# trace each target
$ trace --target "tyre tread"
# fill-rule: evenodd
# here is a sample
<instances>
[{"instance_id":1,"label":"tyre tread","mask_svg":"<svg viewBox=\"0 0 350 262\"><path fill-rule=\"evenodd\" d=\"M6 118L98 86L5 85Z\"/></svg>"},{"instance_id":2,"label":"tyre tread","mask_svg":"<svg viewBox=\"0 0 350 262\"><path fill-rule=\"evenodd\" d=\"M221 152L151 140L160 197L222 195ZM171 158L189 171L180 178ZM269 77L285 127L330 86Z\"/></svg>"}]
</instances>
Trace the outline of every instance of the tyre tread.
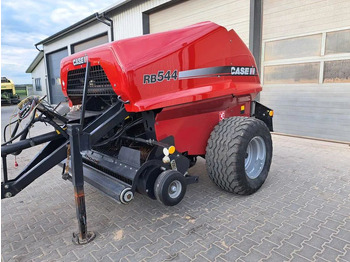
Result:
<instances>
[{"instance_id":1,"label":"tyre tread","mask_svg":"<svg viewBox=\"0 0 350 262\"><path fill-rule=\"evenodd\" d=\"M209 177L214 183L224 190L238 194L245 195L254 193L261 185L257 188L252 188L242 174L242 168L240 164L243 156L240 152L242 143L247 145L249 142L248 138L254 135L254 130L261 129L267 134L267 143L271 143L271 156L272 154L272 144L270 132L264 122L255 118L241 117L230 117L232 118L223 119L213 130L209 138L206 150L206 164ZM269 170L271 159L267 161L268 169ZM243 170L244 174L245 176L245 170Z\"/></svg>"}]
</instances>

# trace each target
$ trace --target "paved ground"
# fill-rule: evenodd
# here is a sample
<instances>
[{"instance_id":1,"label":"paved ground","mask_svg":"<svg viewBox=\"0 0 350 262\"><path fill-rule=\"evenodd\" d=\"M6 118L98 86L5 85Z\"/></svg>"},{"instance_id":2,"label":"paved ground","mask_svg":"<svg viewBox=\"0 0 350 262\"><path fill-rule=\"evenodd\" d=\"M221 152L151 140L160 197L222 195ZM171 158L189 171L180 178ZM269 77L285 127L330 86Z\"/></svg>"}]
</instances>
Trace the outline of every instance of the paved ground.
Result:
<instances>
[{"instance_id":1,"label":"paved ground","mask_svg":"<svg viewBox=\"0 0 350 262\"><path fill-rule=\"evenodd\" d=\"M86 199L89 229L97 232L97 238L91 243L85 246L75 246L71 241L71 233L76 230L75 209L72 185L60 178L61 169L55 168L40 178L14 198L2 200L1 204L2 232L1 252L3 261L173 261L338 261L350 261L350 145L323 142L273 135L274 155L270 173L266 182L258 192L251 196L244 197L232 195L217 188L207 177L205 169L205 160L200 160L189 172L200 175L200 183L190 186L183 201L175 207L166 207L141 195L136 195L136 199L128 205L119 205L89 185L86 186ZM20 167L33 155L33 151L26 151L18 160ZM9 163L12 173L16 171L13 167L13 158Z\"/></svg>"}]
</instances>

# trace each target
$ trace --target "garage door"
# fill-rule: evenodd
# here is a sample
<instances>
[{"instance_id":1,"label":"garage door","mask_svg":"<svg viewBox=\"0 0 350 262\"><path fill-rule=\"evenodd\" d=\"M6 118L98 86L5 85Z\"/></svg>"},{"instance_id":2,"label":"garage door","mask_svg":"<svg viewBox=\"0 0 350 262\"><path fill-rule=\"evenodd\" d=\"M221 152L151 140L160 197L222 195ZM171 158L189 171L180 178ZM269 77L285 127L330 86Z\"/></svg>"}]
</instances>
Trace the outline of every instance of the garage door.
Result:
<instances>
[{"instance_id":1,"label":"garage door","mask_svg":"<svg viewBox=\"0 0 350 262\"><path fill-rule=\"evenodd\" d=\"M215 1L209 0L189 0L163 10L150 14L150 32L153 33L165 31L180 28L203 21L211 21L230 29L234 29L246 44L249 45L249 15L250 1L246 0L219 0Z\"/></svg>"},{"instance_id":2,"label":"garage door","mask_svg":"<svg viewBox=\"0 0 350 262\"><path fill-rule=\"evenodd\" d=\"M94 37L88 40L73 44L71 49L72 54L100 45L107 43L108 43L108 35L106 32L105 34Z\"/></svg>"},{"instance_id":3,"label":"garage door","mask_svg":"<svg viewBox=\"0 0 350 262\"><path fill-rule=\"evenodd\" d=\"M289 0L264 0L263 5L263 34L262 77L264 88L261 94L261 102L269 106L275 110L274 125L277 132L335 140L350 141L350 43L350 1L333 1L321 0L317 1Z\"/></svg>"},{"instance_id":4,"label":"garage door","mask_svg":"<svg viewBox=\"0 0 350 262\"><path fill-rule=\"evenodd\" d=\"M65 98L62 92L61 86L60 71L60 63L63 58L67 56L68 56L68 52L67 48L62 50L48 54L46 58L47 65L48 71L49 95L50 93L50 103L54 104L58 104L60 102L65 101Z\"/></svg>"}]
</instances>

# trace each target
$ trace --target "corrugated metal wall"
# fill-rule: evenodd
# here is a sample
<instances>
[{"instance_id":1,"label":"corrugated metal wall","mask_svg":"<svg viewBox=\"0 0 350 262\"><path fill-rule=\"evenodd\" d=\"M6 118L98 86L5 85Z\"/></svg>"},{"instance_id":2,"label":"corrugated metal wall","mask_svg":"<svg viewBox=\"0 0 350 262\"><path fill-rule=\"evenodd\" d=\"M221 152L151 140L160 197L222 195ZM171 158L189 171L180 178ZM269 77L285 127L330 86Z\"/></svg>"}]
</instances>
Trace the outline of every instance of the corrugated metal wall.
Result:
<instances>
[{"instance_id":1,"label":"corrugated metal wall","mask_svg":"<svg viewBox=\"0 0 350 262\"><path fill-rule=\"evenodd\" d=\"M233 28L246 44L249 45L249 23L250 1L242 0L219 0L215 1L207 0L192 0L183 2L171 7L151 14L150 17L150 32L153 33L180 28L197 23L205 21L211 21L225 27L229 30Z\"/></svg>"},{"instance_id":2,"label":"corrugated metal wall","mask_svg":"<svg viewBox=\"0 0 350 262\"><path fill-rule=\"evenodd\" d=\"M142 35L143 33L142 13L155 7L165 3L169 2L169 0L151 0L149 1L132 1L121 7L117 11L112 14L112 18L115 26L114 31L115 40L138 36Z\"/></svg>"}]
</instances>

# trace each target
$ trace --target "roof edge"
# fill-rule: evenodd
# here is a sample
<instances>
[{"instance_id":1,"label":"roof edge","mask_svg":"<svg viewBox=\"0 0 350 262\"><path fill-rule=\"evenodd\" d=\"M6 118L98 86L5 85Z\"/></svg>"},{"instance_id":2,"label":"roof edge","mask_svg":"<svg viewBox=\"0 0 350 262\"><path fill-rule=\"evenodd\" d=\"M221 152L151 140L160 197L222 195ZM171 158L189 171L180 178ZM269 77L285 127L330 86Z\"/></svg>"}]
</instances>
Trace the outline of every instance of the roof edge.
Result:
<instances>
[{"instance_id":1,"label":"roof edge","mask_svg":"<svg viewBox=\"0 0 350 262\"><path fill-rule=\"evenodd\" d=\"M40 51L29 66L25 72L26 73L32 73L36 67L40 62L43 58L44 56L44 52L42 51Z\"/></svg>"},{"instance_id":2,"label":"roof edge","mask_svg":"<svg viewBox=\"0 0 350 262\"><path fill-rule=\"evenodd\" d=\"M54 34L35 44L35 46L36 46L50 42L70 32L75 29L80 27L95 20L97 20L96 17L96 13L93 14L87 17L68 27Z\"/></svg>"},{"instance_id":3,"label":"roof edge","mask_svg":"<svg viewBox=\"0 0 350 262\"><path fill-rule=\"evenodd\" d=\"M35 44L35 46L36 46L48 43L53 41L58 38L62 37L63 35L67 34L76 29L94 21L98 19L97 18L96 16L103 13L107 13L113 11L131 1L132 0L119 0L114 4L100 11L101 12L96 12L89 16L83 19L64 29L54 34Z\"/></svg>"}]
</instances>

